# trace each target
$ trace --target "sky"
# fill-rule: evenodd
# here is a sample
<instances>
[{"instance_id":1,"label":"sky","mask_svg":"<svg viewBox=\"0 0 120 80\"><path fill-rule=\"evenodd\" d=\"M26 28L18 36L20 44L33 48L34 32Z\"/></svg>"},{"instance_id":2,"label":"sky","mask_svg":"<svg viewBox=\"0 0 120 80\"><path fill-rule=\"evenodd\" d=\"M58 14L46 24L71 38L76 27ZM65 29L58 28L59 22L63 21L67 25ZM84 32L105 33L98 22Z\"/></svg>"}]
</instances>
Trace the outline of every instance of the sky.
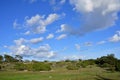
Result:
<instances>
[{"instance_id":1,"label":"sky","mask_svg":"<svg viewBox=\"0 0 120 80\"><path fill-rule=\"evenodd\" d=\"M8 54L11 55L19 55L23 56L24 59L33 60L31 59L38 60L49 60L53 61L60 60L73 59L71 60L82 59L95 59L102 56L106 56L108 54L115 54L115 58L116 57L120 59L120 0L0 0L0 55Z\"/></svg>"}]
</instances>

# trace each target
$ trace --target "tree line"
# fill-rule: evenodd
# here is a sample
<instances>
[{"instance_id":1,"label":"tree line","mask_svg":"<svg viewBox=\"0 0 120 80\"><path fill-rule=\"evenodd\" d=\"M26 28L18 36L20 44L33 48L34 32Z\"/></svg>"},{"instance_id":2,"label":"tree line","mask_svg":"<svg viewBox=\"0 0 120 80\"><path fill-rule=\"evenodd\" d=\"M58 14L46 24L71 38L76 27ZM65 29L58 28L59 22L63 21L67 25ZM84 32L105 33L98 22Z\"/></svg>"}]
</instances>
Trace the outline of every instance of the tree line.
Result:
<instances>
[{"instance_id":1,"label":"tree line","mask_svg":"<svg viewBox=\"0 0 120 80\"><path fill-rule=\"evenodd\" d=\"M118 59L113 55L115 54L108 54L107 56L103 56L99 58L95 59L81 60L82 59L74 60L69 60L69 59L62 61L57 61L51 62L46 60L44 61L39 61L31 60L33 61L26 60L24 61L22 56L18 55L15 55L14 57L10 55L5 54L4 56L0 55L0 71L7 71L11 70L14 71L12 70L19 71L49 71L54 69L55 68L66 68L68 70L77 70L81 68L85 68L89 66L93 66L94 65L105 69L111 71L120 71L120 59Z\"/></svg>"}]
</instances>

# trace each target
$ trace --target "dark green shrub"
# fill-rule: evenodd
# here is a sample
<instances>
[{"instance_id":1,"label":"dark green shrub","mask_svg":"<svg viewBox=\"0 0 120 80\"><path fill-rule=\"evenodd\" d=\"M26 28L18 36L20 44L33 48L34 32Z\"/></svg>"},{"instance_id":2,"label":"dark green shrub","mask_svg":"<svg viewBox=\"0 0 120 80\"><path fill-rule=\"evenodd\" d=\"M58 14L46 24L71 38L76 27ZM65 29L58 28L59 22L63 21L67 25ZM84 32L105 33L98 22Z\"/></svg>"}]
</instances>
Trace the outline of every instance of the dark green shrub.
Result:
<instances>
[{"instance_id":1,"label":"dark green shrub","mask_svg":"<svg viewBox=\"0 0 120 80\"><path fill-rule=\"evenodd\" d=\"M115 69L116 71L120 71L120 60L118 60L116 64Z\"/></svg>"}]
</instances>

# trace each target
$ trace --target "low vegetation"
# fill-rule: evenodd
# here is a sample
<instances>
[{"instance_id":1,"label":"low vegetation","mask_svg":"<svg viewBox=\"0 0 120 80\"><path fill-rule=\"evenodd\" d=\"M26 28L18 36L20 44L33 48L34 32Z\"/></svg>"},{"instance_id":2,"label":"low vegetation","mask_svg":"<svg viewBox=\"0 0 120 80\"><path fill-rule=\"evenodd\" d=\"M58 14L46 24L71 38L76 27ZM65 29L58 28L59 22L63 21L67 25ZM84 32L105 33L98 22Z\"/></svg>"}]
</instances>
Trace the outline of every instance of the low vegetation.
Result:
<instances>
[{"instance_id":1,"label":"low vegetation","mask_svg":"<svg viewBox=\"0 0 120 80\"><path fill-rule=\"evenodd\" d=\"M15 57L8 55L3 55L5 56L0 55L0 80L41 80L39 79L44 80L119 80L120 76L120 60L116 58L115 58L114 54L108 54L110 55L100 57L100 58L95 59L81 60L82 59L77 60L73 60L57 61L51 62L44 60L46 61L41 61L43 62L33 60L31 61L26 60L25 62L22 57L23 56L17 55L13 56Z\"/></svg>"},{"instance_id":2,"label":"low vegetation","mask_svg":"<svg viewBox=\"0 0 120 80\"><path fill-rule=\"evenodd\" d=\"M19 71L26 71L24 70L29 71L49 71L55 68L59 68L60 67L65 68L69 70L79 70L81 68L86 68L87 66L96 65L107 70L112 71L120 71L120 60L114 57L114 54L110 54L106 56L103 56L99 58L95 59L81 60L82 59L76 60L69 60L54 62L44 61L42 62L33 60L31 61L23 61L22 58L23 60L22 56L18 55L15 55L15 57L8 55L5 54L4 56L0 55L0 70L3 71L12 70L16 71L14 70Z\"/></svg>"}]
</instances>

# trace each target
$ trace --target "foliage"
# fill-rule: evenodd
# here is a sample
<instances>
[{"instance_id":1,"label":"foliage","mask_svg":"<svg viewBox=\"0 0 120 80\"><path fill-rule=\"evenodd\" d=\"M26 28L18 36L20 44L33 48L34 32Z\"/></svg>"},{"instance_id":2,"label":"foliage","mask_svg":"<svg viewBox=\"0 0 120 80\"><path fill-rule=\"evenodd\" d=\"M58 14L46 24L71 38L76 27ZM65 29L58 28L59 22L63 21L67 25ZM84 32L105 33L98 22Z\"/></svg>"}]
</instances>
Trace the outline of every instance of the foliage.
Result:
<instances>
[{"instance_id":1,"label":"foliage","mask_svg":"<svg viewBox=\"0 0 120 80\"><path fill-rule=\"evenodd\" d=\"M115 66L115 70L118 71L120 71L120 60L118 60Z\"/></svg>"},{"instance_id":2,"label":"foliage","mask_svg":"<svg viewBox=\"0 0 120 80\"><path fill-rule=\"evenodd\" d=\"M80 68L78 66L71 64L66 67L68 70L78 70Z\"/></svg>"},{"instance_id":3,"label":"foliage","mask_svg":"<svg viewBox=\"0 0 120 80\"><path fill-rule=\"evenodd\" d=\"M33 63L26 63L28 64L20 63L16 63L15 65L15 69L21 71L25 70L32 71L47 71L51 70L51 68L49 64L46 64L42 62L37 62Z\"/></svg>"},{"instance_id":4,"label":"foliage","mask_svg":"<svg viewBox=\"0 0 120 80\"><path fill-rule=\"evenodd\" d=\"M9 55L5 54L4 56L5 62L17 62L18 60L13 57Z\"/></svg>"},{"instance_id":5,"label":"foliage","mask_svg":"<svg viewBox=\"0 0 120 80\"><path fill-rule=\"evenodd\" d=\"M34 72L35 71L47 71L51 70L51 68L49 64L46 64L42 62L36 62L37 63L33 63L32 67Z\"/></svg>"},{"instance_id":6,"label":"foliage","mask_svg":"<svg viewBox=\"0 0 120 80\"><path fill-rule=\"evenodd\" d=\"M22 62L23 57L19 55L15 55L15 59L20 62Z\"/></svg>"},{"instance_id":7,"label":"foliage","mask_svg":"<svg viewBox=\"0 0 120 80\"><path fill-rule=\"evenodd\" d=\"M0 63L4 62L3 61L3 57L4 56L0 55Z\"/></svg>"},{"instance_id":8,"label":"foliage","mask_svg":"<svg viewBox=\"0 0 120 80\"><path fill-rule=\"evenodd\" d=\"M108 68L108 70L114 71L117 70L115 71L120 71L120 67L119 69L120 63L118 59L114 57L114 54L109 54L111 55L103 56L102 57L97 59L96 62L97 65L104 68Z\"/></svg>"},{"instance_id":9,"label":"foliage","mask_svg":"<svg viewBox=\"0 0 120 80\"><path fill-rule=\"evenodd\" d=\"M63 61L51 62L46 60L42 62L33 60L31 61L27 61L29 60L23 61L22 58L23 60L22 56L18 55L14 55L16 56L14 57L10 55L6 55L5 53L4 58L1 54L0 57L0 70L14 70L21 71L25 70L30 71L50 71L52 69L62 68L70 70L77 70L81 68L85 68L90 65L90 66L93 65L98 65L98 66L107 70L114 71L120 71L120 60L114 57L114 54L110 54L106 56L103 56L99 58L95 59L81 60L82 59L76 60L67 60Z\"/></svg>"},{"instance_id":10,"label":"foliage","mask_svg":"<svg viewBox=\"0 0 120 80\"><path fill-rule=\"evenodd\" d=\"M16 63L14 67L16 70L21 71L25 70L26 69L26 65L22 63Z\"/></svg>"},{"instance_id":11,"label":"foliage","mask_svg":"<svg viewBox=\"0 0 120 80\"><path fill-rule=\"evenodd\" d=\"M89 60L82 60L84 61L80 60L79 61L77 64L78 67L80 67L84 68L88 66L89 65L94 65L95 64L95 60L91 59L87 59Z\"/></svg>"}]
</instances>

